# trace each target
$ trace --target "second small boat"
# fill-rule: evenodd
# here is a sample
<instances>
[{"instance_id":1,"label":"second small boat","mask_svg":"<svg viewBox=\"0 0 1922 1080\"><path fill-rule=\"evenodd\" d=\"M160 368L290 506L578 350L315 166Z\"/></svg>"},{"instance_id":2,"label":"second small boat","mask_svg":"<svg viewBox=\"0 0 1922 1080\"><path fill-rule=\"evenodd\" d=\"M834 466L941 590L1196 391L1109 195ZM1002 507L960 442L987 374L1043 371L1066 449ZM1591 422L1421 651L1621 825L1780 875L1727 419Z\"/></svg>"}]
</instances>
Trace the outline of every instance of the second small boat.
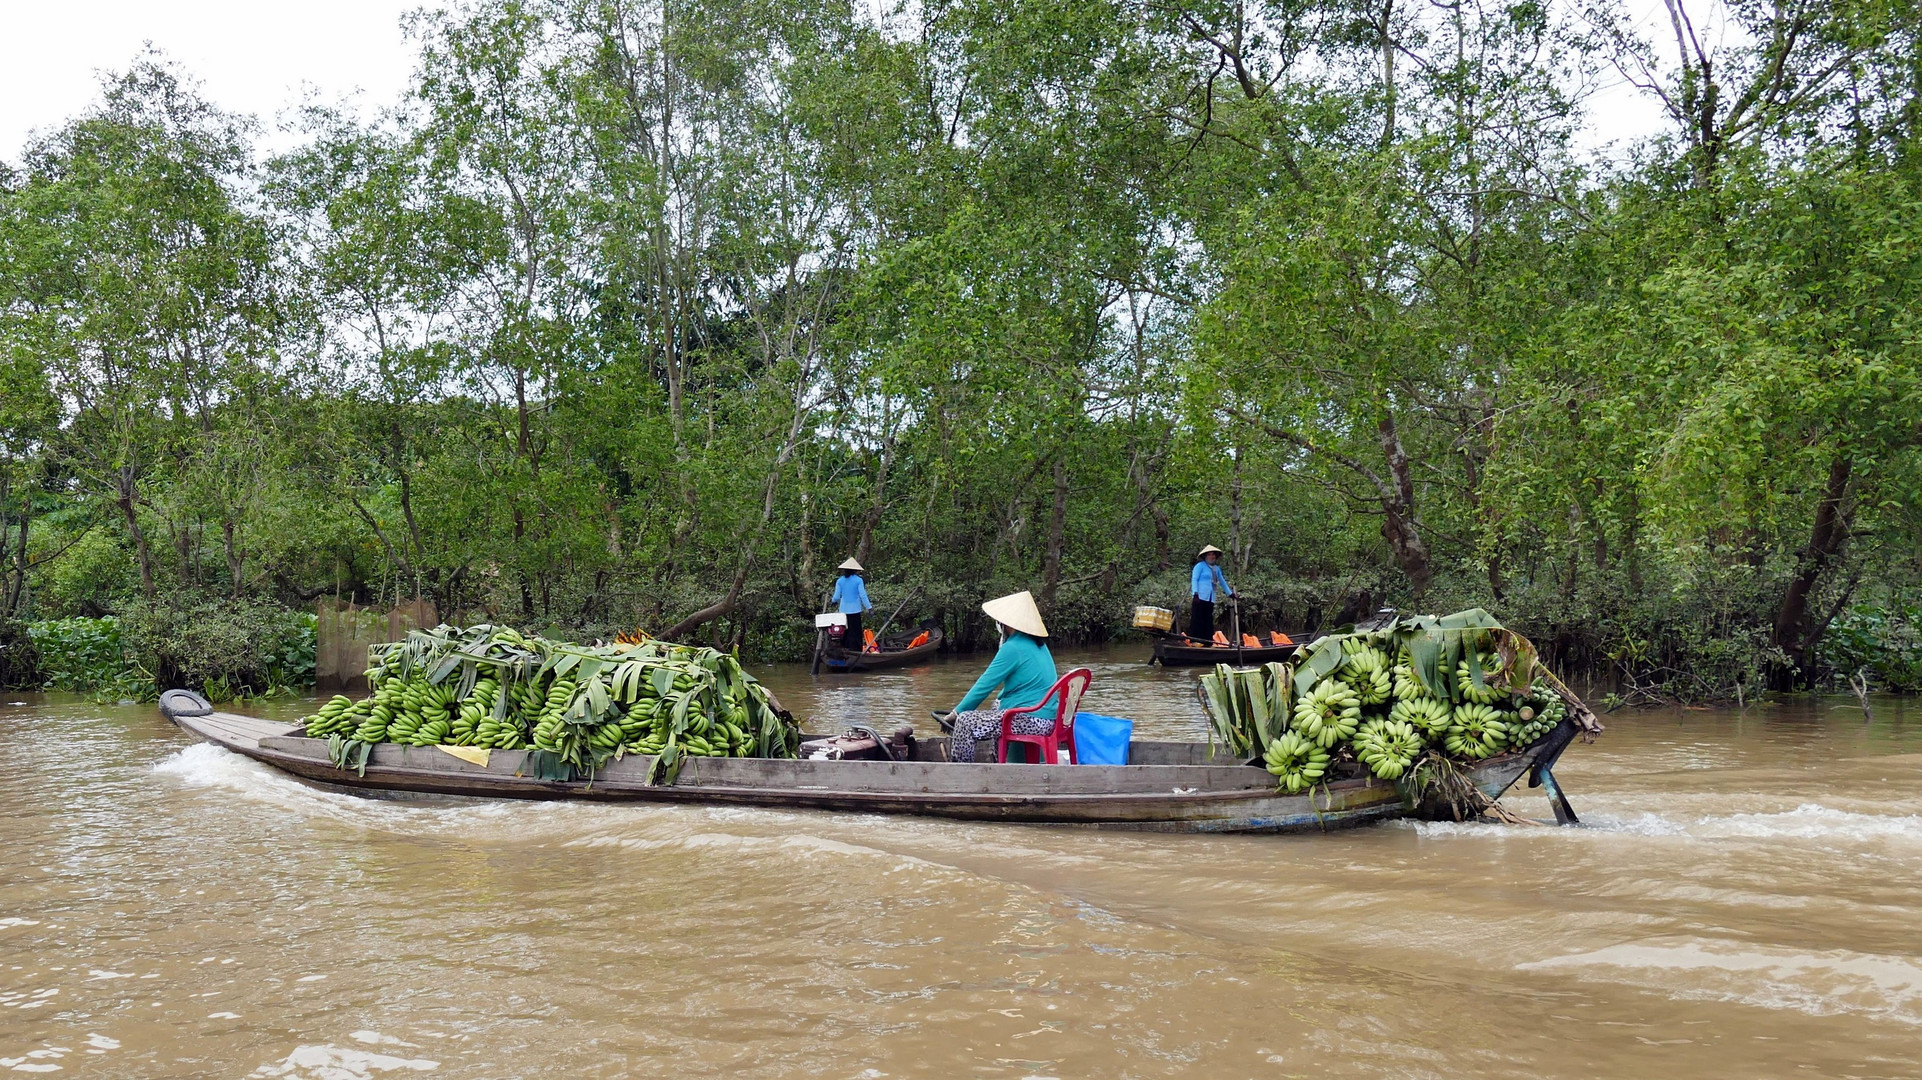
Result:
<instances>
[{"instance_id":1,"label":"second small boat","mask_svg":"<svg viewBox=\"0 0 1922 1080\"><path fill-rule=\"evenodd\" d=\"M903 666L931 659L943 644L944 638L940 628L935 628L895 636L882 640L879 652L855 652L831 646L821 653L821 665L823 669L836 672L849 673ZM925 634L926 640L914 645L914 640Z\"/></svg>"},{"instance_id":2,"label":"second small boat","mask_svg":"<svg viewBox=\"0 0 1922 1080\"><path fill-rule=\"evenodd\" d=\"M1211 666L1224 663L1246 666L1290 659L1299 647L1293 642L1252 646L1202 642L1182 635L1157 635L1150 662L1168 666Z\"/></svg>"}]
</instances>

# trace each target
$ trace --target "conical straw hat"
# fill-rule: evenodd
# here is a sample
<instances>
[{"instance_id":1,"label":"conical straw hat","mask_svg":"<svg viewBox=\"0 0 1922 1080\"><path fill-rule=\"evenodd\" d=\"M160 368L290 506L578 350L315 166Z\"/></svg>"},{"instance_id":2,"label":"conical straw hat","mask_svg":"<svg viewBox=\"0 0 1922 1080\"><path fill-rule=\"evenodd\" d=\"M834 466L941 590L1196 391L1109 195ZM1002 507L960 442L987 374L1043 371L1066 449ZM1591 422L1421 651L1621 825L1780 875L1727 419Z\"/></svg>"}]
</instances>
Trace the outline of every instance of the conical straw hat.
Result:
<instances>
[{"instance_id":1,"label":"conical straw hat","mask_svg":"<svg viewBox=\"0 0 1922 1080\"><path fill-rule=\"evenodd\" d=\"M1025 591L988 601L982 605L982 610L993 620L1011 629L1039 638L1047 638L1048 632L1031 592Z\"/></svg>"},{"instance_id":2,"label":"conical straw hat","mask_svg":"<svg viewBox=\"0 0 1922 1080\"><path fill-rule=\"evenodd\" d=\"M858 572L865 571L855 558L850 557L843 562L837 569L846 570L852 570Z\"/></svg>"},{"instance_id":3,"label":"conical straw hat","mask_svg":"<svg viewBox=\"0 0 1922 1080\"><path fill-rule=\"evenodd\" d=\"M1212 545L1205 545L1199 552L1197 558L1205 557L1206 555L1211 553L1218 554L1222 553L1220 549Z\"/></svg>"}]
</instances>

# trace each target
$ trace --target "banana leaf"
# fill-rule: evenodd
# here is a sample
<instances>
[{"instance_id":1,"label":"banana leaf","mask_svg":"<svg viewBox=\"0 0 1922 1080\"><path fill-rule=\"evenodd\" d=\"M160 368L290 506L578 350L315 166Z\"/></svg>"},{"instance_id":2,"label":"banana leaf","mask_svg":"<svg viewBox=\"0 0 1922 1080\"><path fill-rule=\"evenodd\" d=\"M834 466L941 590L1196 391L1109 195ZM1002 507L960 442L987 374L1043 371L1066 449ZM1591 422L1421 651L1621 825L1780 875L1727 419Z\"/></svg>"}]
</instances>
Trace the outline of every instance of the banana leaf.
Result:
<instances>
[{"instance_id":1,"label":"banana leaf","mask_svg":"<svg viewBox=\"0 0 1922 1080\"><path fill-rule=\"evenodd\" d=\"M1296 671L1294 677L1294 689L1297 694L1305 694L1319 682L1339 669L1344 660L1340 636L1331 636L1321 638L1309 646L1309 655Z\"/></svg>"},{"instance_id":2,"label":"banana leaf","mask_svg":"<svg viewBox=\"0 0 1922 1080\"><path fill-rule=\"evenodd\" d=\"M1249 723L1242 733L1254 737L1238 749L1251 749L1255 746L1264 747L1274 738L1275 733L1271 731L1270 693L1266 683L1266 672L1260 667L1239 672L1246 704Z\"/></svg>"},{"instance_id":3,"label":"banana leaf","mask_svg":"<svg viewBox=\"0 0 1922 1080\"><path fill-rule=\"evenodd\" d=\"M1263 745L1287 731L1292 724L1293 692L1293 674L1291 666L1282 662L1271 662L1265 665L1269 694L1269 708L1272 719L1273 734L1264 740Z\"/></svg>"}]
</instances>

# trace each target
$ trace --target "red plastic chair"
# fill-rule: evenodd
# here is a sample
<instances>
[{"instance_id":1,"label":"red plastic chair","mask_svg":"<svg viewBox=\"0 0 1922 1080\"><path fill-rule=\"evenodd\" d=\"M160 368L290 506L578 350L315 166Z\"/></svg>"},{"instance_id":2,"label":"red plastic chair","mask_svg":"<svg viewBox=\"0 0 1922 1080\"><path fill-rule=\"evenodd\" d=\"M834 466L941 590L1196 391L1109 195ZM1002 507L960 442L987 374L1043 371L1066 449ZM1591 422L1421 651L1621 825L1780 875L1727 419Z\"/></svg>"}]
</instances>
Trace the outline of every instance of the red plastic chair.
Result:
<instances>
[{"instance_id":1,"label":"red plastic chair","mask_svg":"<svg viewBox=\"0 0 1922 1080\"><path fill-rule=\"evenodd\" d=\"M1076 668L1062 676L1040 703L1033 706L1007 710L1003 713L1001 732L997 741L997 763L1007 763L1010 744L1021 743L1034 746L1045 764L1059 764L1058 749L1065 746L1070 764L1076 763L1073 734L1073 723L1081 699L1091 682L1092 674L1088 668ZM1048 708L1050 702L1054 702L1055 714L1053 728L1049 733L1039 735L1015 734L1011 728L1015 717L1040 712Z\"/></svg>"}]
</instances>

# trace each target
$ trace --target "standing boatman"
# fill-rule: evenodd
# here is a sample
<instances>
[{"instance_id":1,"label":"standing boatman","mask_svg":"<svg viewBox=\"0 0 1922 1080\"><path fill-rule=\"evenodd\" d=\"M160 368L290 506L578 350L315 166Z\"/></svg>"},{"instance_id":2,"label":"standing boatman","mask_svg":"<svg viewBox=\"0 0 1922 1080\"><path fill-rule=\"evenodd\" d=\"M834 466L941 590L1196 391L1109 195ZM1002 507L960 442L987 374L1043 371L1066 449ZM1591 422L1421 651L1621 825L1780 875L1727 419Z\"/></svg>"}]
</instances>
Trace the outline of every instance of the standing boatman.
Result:
<instances>
[{"instance_id":1,"label":"standing boatman","mask_svg":"<svg viewBox=\"0 0 1922 1080\"><path fill-rule=\"evenodd\" d=\"M1214 620L1214 606L1219 597L1234 597L1235 593L1228 585L1219 567L1221 549L1208 544L1201 549L1191 573L1191 607L1188 637L1211 643L1215 633Z\"/></svg>"},{"instance_id":2,"label":"standing boatman","mask_svg":"<svg viewBox=\"0 0 1922 1080\"><path fill-rule=\"evenodd\" d=\"M838 567L840 574L834 586L833 598L838 611L846 616L846 627L842 641L842 649L857 653L863 650L863 615L872 608L862 575L863 567L851 556Z\"/></svg>"}]
</instances>

